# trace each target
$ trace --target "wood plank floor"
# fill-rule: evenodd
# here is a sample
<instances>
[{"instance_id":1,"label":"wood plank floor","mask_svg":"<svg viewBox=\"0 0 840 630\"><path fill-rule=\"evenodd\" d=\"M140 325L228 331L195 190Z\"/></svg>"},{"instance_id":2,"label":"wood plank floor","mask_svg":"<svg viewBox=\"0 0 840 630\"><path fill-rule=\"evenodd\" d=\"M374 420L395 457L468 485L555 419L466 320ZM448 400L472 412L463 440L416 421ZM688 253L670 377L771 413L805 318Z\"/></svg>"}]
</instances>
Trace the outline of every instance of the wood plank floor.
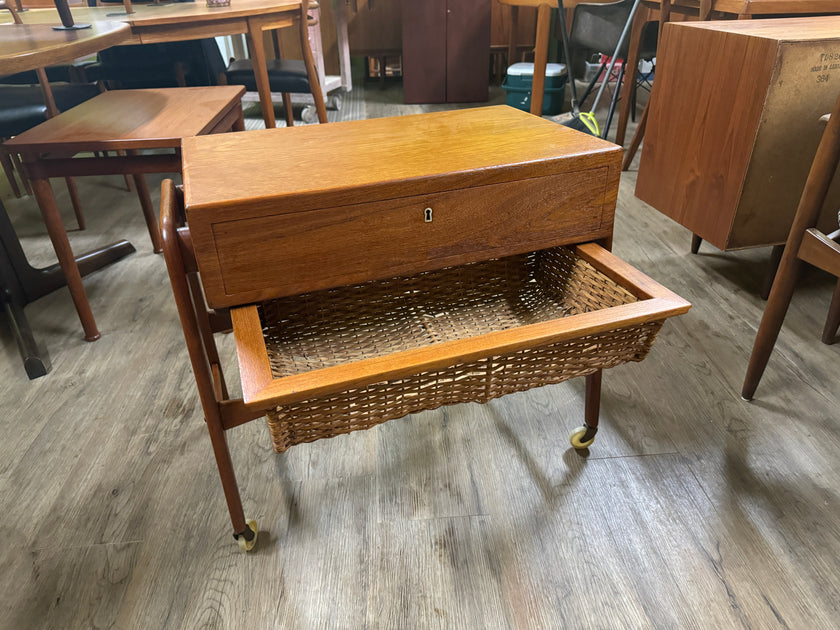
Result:
<instances>
[{"instance_id":1,"label":"wood plank floor","mask_svg":"<svg viewBox=\"0 0 840 630\"><path fill-rule=\"evenodd\" d=\"M635 171L622 176L614 252L692 302L691 312L666 324L647 360L605 373L600 433L587 458L569 448L568 433L583 420L584 383L580 379L480 404L461 405L395 420L374 429L294 448L282 457L273 453L265 424L255 421L228 434L247 513L260 522L259 547L246 556L235 545L163 261L153 254L136 199L118 177L80 180L89 228L70 235L77 252L126 236L138 253L84 280L103 338L86 344L67 291L57 291L26 308L33 329L51 356L53 369L46 377L28 382L6 325L0 333L0 628L684 628L840 628L840 345L825 346L818 341L833 282L827 275L805 275L754 403L743 402L738 395L763 304L756 294L765 274L769 250L722 253L705 244L698 255L689 254L690 233L634 198ZM401 92L359 84L333 119L404 114L431 108L401 105ZM6 202L28 254L37 265L54 259L33 199ZM237 382L232 339L220 339L231 382ZM55 187L71 222L66 193ZM160 179L149 178L157 202Z\"/></svg>"}]
</instances>

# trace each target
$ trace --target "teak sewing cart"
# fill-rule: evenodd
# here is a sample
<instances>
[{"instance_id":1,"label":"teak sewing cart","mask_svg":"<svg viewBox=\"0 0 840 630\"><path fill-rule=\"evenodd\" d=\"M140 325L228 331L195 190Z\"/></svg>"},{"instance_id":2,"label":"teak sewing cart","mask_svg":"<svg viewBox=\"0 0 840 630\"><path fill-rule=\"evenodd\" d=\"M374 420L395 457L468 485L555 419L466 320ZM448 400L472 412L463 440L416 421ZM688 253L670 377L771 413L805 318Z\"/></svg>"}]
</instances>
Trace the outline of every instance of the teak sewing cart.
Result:
<instances>
[{"instance_id":1,"label":"teak sewing cart","mask_svg":"<svg viewBox=\"0 0 840 630\"><path fill-rule=\"evenodd\" d=\"M571 434L572 445L584 449L592 443L598 423L601 369L644 358L666 317L686 312L691 305L609 253L621 160L621 148L505 106L477 109L185 139L183 146L183 199L170 180L163 183L161 224L167 265L235 533L240 545L248 551L256 541L257 523L245 519L224 432L266 414L275 450L364 428L411 413L466 401L484 402L501 395L578 376L586 376L585 425ZM212 333L230 328L234 333L244 398L229 398Z\"/></svg>"}]
</instances>

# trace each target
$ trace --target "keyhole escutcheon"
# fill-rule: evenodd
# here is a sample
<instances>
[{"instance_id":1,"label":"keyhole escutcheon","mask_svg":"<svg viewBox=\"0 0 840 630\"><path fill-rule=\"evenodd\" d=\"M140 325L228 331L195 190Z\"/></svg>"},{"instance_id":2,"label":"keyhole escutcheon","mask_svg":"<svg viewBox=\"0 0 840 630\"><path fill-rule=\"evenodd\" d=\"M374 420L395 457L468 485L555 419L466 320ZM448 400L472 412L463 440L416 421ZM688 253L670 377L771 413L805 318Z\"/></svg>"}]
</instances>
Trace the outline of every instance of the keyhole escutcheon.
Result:
<instances>
[{"instance_id":1,"label":"keyhole escutcheon","mask_svg":"<svg viewBox=\"0 0 840 630\"><path fill-rule=\"evenodd\" d=\"M428 207L424 209L424 218L425 222L432 222L433 218L433 212L432 208Z\"/></svg>"}]
</instances>

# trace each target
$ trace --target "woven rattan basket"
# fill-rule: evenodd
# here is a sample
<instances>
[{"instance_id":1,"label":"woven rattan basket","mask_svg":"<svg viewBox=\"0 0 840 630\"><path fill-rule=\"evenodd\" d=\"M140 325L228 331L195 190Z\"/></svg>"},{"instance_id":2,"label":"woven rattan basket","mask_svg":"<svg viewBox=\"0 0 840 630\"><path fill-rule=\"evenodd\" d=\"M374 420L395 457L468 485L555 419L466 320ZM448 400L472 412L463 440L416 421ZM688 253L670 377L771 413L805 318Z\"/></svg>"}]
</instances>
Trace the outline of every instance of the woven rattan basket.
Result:
<instances>
[{"instance_id":1,"label":"woven rattan basket","mask_svg":"<svg viewBox=\"0 0 840 630\"><path fill-rule=\"evenodd\" d=\"M265 302L260 307L260 316L273 377L278 378L456 339L461 339L634 302L637 298L567 248L553 249L419 274L307 294ZM646 356L664 319L534 348L475 360L285 405L266 415L275 451L282 452L293 445L363 429L407 414L463 402L484 402L502 395L589 374L628 361L640 361Z\"/></svg>"}]
</instances>

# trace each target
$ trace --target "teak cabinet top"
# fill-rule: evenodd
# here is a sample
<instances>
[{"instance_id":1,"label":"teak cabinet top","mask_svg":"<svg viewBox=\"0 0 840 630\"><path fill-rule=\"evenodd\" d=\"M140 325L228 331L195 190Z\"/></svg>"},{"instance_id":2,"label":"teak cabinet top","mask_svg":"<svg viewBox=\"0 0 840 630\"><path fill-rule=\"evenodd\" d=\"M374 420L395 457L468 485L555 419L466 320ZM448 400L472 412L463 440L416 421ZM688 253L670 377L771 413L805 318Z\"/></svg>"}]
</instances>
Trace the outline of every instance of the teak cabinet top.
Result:
<instances>
[{"instance_id":1,"label":"teak cabinet top","mask_svg":"<svg viewBox=\"0 0 840 630\"><path fill-rule=\"evenodd\" d=\"M208 303L214 307L227 307L459 265L561 245L611 239L621 157L620 147L505 106L476 109L235 134L183 140L183 159L187 220Z\"/></svg>"},{"instance_id":2,"label":"teak cabinet top","mask_svg":"<svg viewBox=\"0 0 840 630\"><path fill-rule=\"evenodd\" d=\"M496 106L428 114L246 132L185 139L183 145L183 170L188 218L194 222L197 210L221 208L230 213L269 205L276 212L278 202L293 200L294 211L318 207L310 202L314 197L330 206L406 196L426 192L447 190L588 168L608 163L610 154L620 150L614 145L506 106Z\"/></svg>"}]
</instances>

